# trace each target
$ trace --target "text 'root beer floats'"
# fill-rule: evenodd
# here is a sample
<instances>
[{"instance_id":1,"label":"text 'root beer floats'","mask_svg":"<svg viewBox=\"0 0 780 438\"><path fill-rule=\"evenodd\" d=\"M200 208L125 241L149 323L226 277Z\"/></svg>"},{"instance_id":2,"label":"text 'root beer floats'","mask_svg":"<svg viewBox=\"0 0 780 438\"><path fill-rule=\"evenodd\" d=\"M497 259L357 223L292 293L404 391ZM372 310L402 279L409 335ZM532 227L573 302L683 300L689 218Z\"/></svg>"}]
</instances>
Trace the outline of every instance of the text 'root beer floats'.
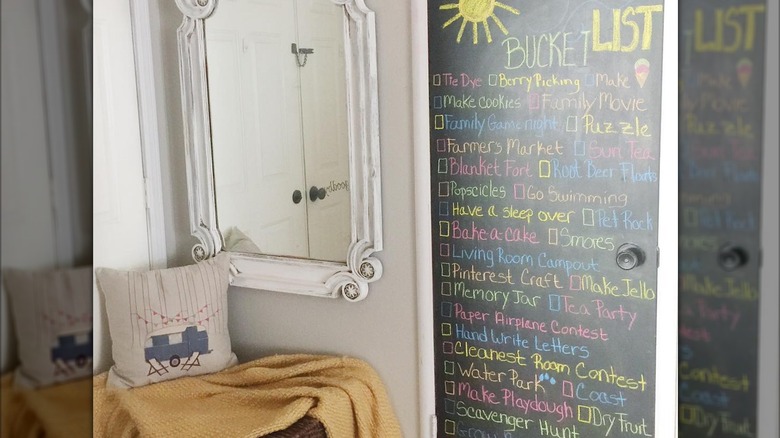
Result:
<instances>
[{"instance_id":1,"label":"text 'root beer floats'","mask_svg":"<svg viewBox=\"0 0 780 438\"><path fill-rule=\"evenodd\" d=\"M654 436L656 285L661 67L662 2L592 2L496 0L429 0L430 132L434 279L433 283L437 430L439 436L494 437L548 436L569 438ZM628 243L635 261L617 262Z\"/></svg>"}]
</instances>

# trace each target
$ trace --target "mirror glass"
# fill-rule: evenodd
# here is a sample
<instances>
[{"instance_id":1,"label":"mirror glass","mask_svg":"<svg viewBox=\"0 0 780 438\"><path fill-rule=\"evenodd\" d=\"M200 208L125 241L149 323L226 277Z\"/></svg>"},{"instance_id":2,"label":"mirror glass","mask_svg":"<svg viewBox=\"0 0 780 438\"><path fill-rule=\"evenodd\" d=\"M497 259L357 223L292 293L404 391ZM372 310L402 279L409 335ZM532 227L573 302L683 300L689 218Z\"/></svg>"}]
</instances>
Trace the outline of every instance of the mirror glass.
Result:
<instances>
[{"instance_id":1,"label":"mirror glass","mask_svg":"<svg viewBox=\"0 0 780 438\"><path fill-rule=\"evenodd\" d=\"M225 249L231 251L345 262L352 236L350 202L350 177L344 37L345 9L331 0L220 0L212 15L204 21L207 59L207 85L211 130L217 225L223 237Z\"/></svg>"}]
</instances>

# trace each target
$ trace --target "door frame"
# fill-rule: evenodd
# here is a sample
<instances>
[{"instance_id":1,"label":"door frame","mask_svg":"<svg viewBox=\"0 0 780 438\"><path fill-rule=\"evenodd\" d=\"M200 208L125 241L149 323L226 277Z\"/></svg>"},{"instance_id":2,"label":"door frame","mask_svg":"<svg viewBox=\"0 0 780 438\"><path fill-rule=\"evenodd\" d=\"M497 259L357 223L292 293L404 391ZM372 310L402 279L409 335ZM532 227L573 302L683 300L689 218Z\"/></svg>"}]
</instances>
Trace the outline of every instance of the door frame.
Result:
<instances>
[{"instance_id":1,"label":"door frame","mask_svg":"<svg viewBox=\"0 0 780 438\"><path fill-rule=\"evenodd\" d=\"M776 122L779 111L778 100L770 97L777 96L779 91L778 78L780 74L778 47L778 26L769 26L771 17L778 17L778 3L774 1L767 1L766 18L766 56L763 149L762 153L761 226L760 232L762 245L760 274L759 348L757 437L777 437L780 430L780 421L777 414L780 403L780 377L777 372L780 367L778 336L780 329L777 316L777 311L780 301L777 286L780 282L780 274L776 268L780 259L777 220L780 216L776 189L780 186L776 165L780 159L777 146L780 141L780 133Z\"/></svg>"},{"instance_id":2,"label":"door frame","mask_svg":"<svg viewBox=\"0 0 780 438\"><path fill-rule=\"evenodd\" d=\"M152 0L128 0L130 7L133 48L135 63L135 73L138 104L139 130L141 141L141 153L145 186L147 222L150 267L154 270L167 267L167 249L163 190L161 149L165 143L166 127L161 126L158 111L158 93L162 88L155 74L154 62L153 25L158 15L151 8Z\"/></svg>"},{"instance_id":3,"label":"door frame","mask_svg":"<svg viewBox=\"0 0 780 438\"><path fill-rule=\"evenodd\" d=\"M433 304L430 293L433 282L432 245L430 222L431 212L428 83L428 41L427 0L410 0L412 13L412 69L414 169L415 187L415 229L417 264L417 287L419 370L419 437L436 436L433 322ZM664 208L659 209L658 228L660 259L657 275L657 314L677 315L678 249L678 213L677 204L678 192L677 111L678 99L677 80L678 50L677 46L678 24L678 2L667 0L664 4L663 46L662 100L660 144L668 148L660 152L659 193L663 195ZM673 324L657 323L655 396L655 437L677 437L677 325L675 316Z\"/></svg>"}]
</instances>

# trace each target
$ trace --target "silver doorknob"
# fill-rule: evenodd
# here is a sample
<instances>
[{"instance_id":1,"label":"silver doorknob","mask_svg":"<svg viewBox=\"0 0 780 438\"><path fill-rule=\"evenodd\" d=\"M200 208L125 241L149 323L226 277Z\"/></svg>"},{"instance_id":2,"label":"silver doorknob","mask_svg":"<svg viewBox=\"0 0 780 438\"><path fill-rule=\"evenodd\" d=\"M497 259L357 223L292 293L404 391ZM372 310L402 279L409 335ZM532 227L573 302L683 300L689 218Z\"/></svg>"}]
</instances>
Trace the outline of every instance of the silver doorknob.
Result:
<instances>
[{"instance_id":1,"label":"silver doorknob","mask_svg":"<svg viewBox=\"0 0 780 438\"><path fill-rule=\"evenodd\" d=\"M616 259L616 262L619 267L624 270L631 270L643 264L646 258L645 252L638 246L632 243L625 243L618 248Z\"/></svg>"}]
</instances>

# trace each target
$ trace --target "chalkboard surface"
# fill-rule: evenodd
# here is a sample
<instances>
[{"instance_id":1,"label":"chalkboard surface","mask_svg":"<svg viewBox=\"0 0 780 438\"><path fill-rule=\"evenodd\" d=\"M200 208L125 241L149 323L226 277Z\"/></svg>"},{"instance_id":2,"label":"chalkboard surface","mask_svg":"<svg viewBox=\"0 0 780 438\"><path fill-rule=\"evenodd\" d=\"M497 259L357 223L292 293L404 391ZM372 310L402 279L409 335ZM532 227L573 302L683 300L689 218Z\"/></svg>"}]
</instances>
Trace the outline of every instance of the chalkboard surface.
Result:
<instances>
[{"instance_id":1,"label":"chalkboard surface","mask_svg":"<svg viewBox=\"0 0 780 438\"><path fill-rule=\"evenodd\" d=\"M680 3L680 188L679 223L680 234L679 409L679 437L684 438L713 437L756 437L758 351L760 172L763 123L763 97L765 34L765 2L691 0Z\"/></svg>"},{"instance_id":2,"label":"chalkboard surface","mask_svg":"<svg viewBox=\"0 0 780 438\"><path fill-rule=\"evenodd\" d=\"M663 6L661 1L603 1L437 0L428 2L433 284L437 431L441 437L617 437L654 436L656 298L658 294L656 277Z\"/></svg>"}]
</instances>

